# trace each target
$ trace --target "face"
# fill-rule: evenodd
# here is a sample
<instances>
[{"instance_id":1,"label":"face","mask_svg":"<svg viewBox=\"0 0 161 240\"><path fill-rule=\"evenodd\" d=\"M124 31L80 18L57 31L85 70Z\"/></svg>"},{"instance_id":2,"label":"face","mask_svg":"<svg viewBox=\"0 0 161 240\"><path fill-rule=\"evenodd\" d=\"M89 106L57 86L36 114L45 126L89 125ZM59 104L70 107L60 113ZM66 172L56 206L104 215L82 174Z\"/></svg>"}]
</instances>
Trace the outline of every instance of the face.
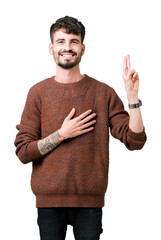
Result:
<instances>
[{"instance_id":1,"label":"face","mask_svg":"<svg viewBox=\"0 0 161 240\"><path fill-rule=\"evenodd\" d=\"M50 53L52 54L57 65L65 69L69 69L72 68L80 63L82 55L84 54L85 49L85 45L81 43L81 35L69 34L65 33L65 29L60 29L55 32L53 38L53 43L54 44L50 43L49 48Z\"/></svg>"}]
</instances>

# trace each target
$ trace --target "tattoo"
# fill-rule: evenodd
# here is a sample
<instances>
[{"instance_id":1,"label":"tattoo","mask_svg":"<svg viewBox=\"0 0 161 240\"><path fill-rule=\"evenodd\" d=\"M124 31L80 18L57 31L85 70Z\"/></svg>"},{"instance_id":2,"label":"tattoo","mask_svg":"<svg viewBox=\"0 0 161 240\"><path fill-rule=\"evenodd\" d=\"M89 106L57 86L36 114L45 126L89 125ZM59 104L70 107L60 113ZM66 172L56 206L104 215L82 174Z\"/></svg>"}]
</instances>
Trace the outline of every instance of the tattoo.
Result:
<instances>
[{"instance_id":1,"label":"tattoo","mask_svg":"<svg viewBox=\"0 0 161 240\"><path fill-rule=\"evenodd\" d=\"M38 142L38 148L41 154L44 155L51 151L57 146L66 138L61 136L60 136L58 131L55 132L47 137L39 141Z\"/></svg>"}]
</instances>

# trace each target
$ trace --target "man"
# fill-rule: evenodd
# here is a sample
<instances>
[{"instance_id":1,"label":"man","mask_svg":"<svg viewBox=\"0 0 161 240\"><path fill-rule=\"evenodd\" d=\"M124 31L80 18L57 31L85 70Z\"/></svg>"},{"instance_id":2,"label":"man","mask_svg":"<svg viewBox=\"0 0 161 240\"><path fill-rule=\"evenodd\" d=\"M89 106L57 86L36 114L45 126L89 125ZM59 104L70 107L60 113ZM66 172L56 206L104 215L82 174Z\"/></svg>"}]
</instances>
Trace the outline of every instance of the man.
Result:
<instances>
[{"instance_id":1,"label":"man","mask_svg":"<svg viewBox=\"0 0 161 240\"><path fill-rule=\"evenodd\" d=\"M32 162L33 169L31 179L31 187L33 192L36 196L36 205L38 212L38 217L37 221L40 231L41 240L57 239L65 239L67 226L69 224L73 226L73 231L75 239L98 240L103 231L102 226L102 208L104 205L104 198L108 182L109 158L109 128L113 137L119 139L130 150L137 150L142 149L146 141L146 135L140 110L141 102L138 98L139 78L138 73L133 69L131 70L129 54L124 57L123 72L123 76L129 106L130 110L130 114L125 110L122 102L112 87L91 77L86 74L82 75L79 68L79 64L85 51L85 46L83 42L85 34L85 28L81 22L74 18L66 16L57 20L51 27L50 32L51 42L49 46L49 51L53 55L56 65L56 75L39 82L30 88L21 118L21 122L16 126L19 131L15 138L16 153L23 164Z\"/></svg>"}]
</instances>

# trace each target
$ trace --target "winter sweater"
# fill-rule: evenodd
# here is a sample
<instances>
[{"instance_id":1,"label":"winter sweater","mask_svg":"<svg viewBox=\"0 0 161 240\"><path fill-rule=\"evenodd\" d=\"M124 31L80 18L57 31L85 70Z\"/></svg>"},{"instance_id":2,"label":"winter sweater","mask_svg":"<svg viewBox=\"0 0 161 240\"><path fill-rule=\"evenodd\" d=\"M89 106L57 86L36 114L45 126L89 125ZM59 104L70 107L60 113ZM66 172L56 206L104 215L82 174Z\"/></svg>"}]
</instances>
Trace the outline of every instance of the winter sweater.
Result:
<instances>
[{"instance_id":1,"label":"winter sweater","mask_svg":"<svg viewBox=\"0 0 161 240\"><path fill-rule=\"evenodd\" d=\"M21 117L20 124L16 125L18 132L14 143L16 147L16 153L21 162L25 164L32 161L31 188L36 197L36 207L103 207L105 195L108 183L109 159L109 131L114 138L119 140L130 150L138 150L143 148L147 138L144 127L143 132L137 133L133 132L129 127L129 113L125 111L123 103L113 88L108 85L85 74L85 77L77 82L69 83L63 83L56 81L54 76L38 82L29 89L26 101ZM60 129L64 120L74 106L76 111L74 117L78 116L90 109L96 113L96 117L92 118L97 120L93 130L75 137L66 139L50 152L43 156L38 149L38 141L46 137Z\"/></svg>"}]
</instances>

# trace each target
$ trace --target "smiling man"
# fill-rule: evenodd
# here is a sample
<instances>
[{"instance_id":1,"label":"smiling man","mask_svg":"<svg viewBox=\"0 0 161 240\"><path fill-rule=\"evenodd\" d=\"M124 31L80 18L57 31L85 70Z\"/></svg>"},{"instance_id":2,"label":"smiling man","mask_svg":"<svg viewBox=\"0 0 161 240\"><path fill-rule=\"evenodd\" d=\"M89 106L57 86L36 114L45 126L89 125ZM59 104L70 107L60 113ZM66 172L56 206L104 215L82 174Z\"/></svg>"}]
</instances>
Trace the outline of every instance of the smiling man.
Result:
<instances>
[{"instance_id":1,"label":"smiling man","mask_svg":"<svg viewBox=\"0 0 161 240\"><path fill-rule=\"evenodd\" d=\"M138 98L139 80L138 72L131 68L129 55L124 57L123 66L123 78L128 100L129 112L125 111L123 103L113 88L108 85L85 74L80 73L79 63L85 51L84 39L85 33L85 28L81 22L74 18L66 16L57 20L51 27L50 32L51 43L49 45L49 50L53 57L56 64L56 74L33 85L29 90L21 118L20 124L16 125L18 132L14 143L16 147L16 153L21 162L25 164L32 162L31 188L36 197L36 205L38 213L37 223L39 227L41 240L61 240L65 239L68 224L72 225L75 239L80 240L98 240L103 231L102 224L102 208L105 204L104 200L108 182L109 160L109 132L124 144L128 150L138 150L142 149L147 139L142 119L140 108L142 104ZM120 155L120 161L123 156Z\"/></svg>"},{"instance_id":2,"label":"smiling man","mask_svg":"<svg viewBox=\"0 0 161 240\"><path fill-rule=\"evenodd\" d=\"M65 29L61 29L56 32L55 31L54 40L54 45L52 42L50 45L50 51L52 55L53 53L54 59L57 65L65 69L69 69L74 67L78 65L80 63L81 59L82 56L84 52L85 46L84 44L81 44L81 36L76 36L73 34L67 34ZM68 50L63 50L65 49L67 49Z\"/></svg>"},{"instance_id":3,"label":"smiling man","mask_svg":"<svg viewBox=\"0 0 161 240\"><path fill-rule=\"evenodd\" d=\"M67 30L65 25L60 26L56 26L56 24L52 24L50 31L51 42L49 45L49 50L52 55L53 55L56 65L56 75L55 79L59 82L59 81L65 83L70 83L78 81L84 76L80 74L79 64L81 60L82 55L83 55L85 50L85 46L83 43L84 38L85 34L85 30L84 26L83 26L80 21L80 26L70 26ZM75 29L70 29L70 27L72 27Z\"/></svg>"}]
</instances>

